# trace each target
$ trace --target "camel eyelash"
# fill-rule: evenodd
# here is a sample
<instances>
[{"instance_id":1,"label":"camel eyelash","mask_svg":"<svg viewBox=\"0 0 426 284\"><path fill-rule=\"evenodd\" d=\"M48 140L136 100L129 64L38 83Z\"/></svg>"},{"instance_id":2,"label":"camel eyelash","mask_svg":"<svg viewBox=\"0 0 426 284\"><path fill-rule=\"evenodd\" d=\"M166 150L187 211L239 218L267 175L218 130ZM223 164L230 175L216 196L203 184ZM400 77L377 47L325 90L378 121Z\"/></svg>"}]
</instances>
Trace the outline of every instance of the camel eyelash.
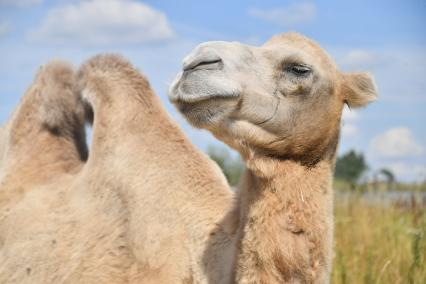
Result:
<instances>
[{"instance_id":1,"label":"camel eyelash","mask_svg":"<svg viewBox=\"0 0 426 284\"><path fill-rule=\"evenodd\" d=\"M306 77L310 74L312 73L312 68L309 66L305 64L297 63L293 63L289 64L286 64L283 69L284 72L290 73L295 76L298 77Z\"/></svg>"}]
</instances>

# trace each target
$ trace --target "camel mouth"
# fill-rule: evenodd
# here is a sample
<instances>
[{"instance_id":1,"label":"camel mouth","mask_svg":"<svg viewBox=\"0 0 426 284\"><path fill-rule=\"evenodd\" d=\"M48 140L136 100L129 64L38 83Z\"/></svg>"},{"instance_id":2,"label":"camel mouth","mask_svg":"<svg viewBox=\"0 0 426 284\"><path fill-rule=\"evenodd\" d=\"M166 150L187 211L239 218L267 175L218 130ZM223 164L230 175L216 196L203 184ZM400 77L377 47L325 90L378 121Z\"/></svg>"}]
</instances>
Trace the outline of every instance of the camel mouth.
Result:
<instances>
[{"instance_id":1,"label":"camel mouth","mask_svg":"<svg viewBox=\"0 0 426 284\"><path fill-rule=\"evenodd\" d=\"M186 119L189 123L198 128L207 128L217 124L233 111L240 100L242 93L242 89L240 85L226 75L220 67L223 63L221 59L216 57L204 58L201 60L192 61L184 66L184 70L180 72L170 86L168 94L169 100Z\"/></svg>"},{"instance_id":2,"label":"camel mouth","mask_svg":"<svg viewBox=\"0 0 426 284\"><path fill-rule=\"evenodd\" d=\"M185 66L184 71L180 72L170 86L168 94L169 100L174 104L180 104L185 103L189 104L194 103L225 98L236 98L240 97L242 91L240 85L229 79L229 77L219 69L217 69L217 65L223 64L222 60L215 58L211 60L199 60Z\"/></svg>"},{"instance_id":3,"label":"camel mouth","mask_svg":"<svg viewBox=\"0 0 426 284\"><path fill-rule=\"evenodd\" d=\"M180 105L186 104L187 105L196 104L202 102L214 100L239 98L240 94L238 93L231 92L229 93L212 94L208 95L199 95L185 94L181 93L174 97L170 97L170 101L175 104Z\"/></svg>"},{"instance_id":4,"label":"camel mouth","mask_svg":"<svg viewBox=\"0 0 426 284\"><path fill-rule=\"evenodd\" d=\"M187 113L196 110L200 109L202 107L211 107L206 109L206 111L213 111L212 107L216 108L229 101L232 101L232 99L238 97L234 95L229 96L227 95L217 95L213 96L205 96L197 98L192 98L188 100L186 99L178 99L172 102L182 113Z\"/></svg>"},{"instance_id":5,"label":"camel mouth","mask_svg":"<svg viewBox=\"0 0 426 284\"><path fill-rule=\"evenodd\" d=\"M239 97L239 95L229 94L231 95L225 95L221 94L219 95L215 95L203 96L195 97L191 96L188 98L179 98L171 102L176 105L178 109L189 110L192 108L197 108L198 106L211 103L211 104L218 103L222 103L226 101L229 101L235 98Z\"/></svg>"}]
</instances>

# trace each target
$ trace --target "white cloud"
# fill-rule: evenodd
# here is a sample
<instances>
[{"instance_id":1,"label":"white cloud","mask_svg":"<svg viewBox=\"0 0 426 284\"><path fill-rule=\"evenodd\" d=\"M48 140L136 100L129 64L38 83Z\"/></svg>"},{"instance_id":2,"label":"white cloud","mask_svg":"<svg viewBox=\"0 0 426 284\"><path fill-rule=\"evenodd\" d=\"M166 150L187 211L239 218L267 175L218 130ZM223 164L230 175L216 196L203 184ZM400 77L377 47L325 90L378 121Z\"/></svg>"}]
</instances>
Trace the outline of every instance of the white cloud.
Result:
<instances>
[{"instance_id":1,"label":"white cloud","mask_svg":"<svg viewBox=\"0 0 426 284\"><path fill-rule=\"evenodd\" d=\"M345 121L354 121L358 119L358 112L356 110L350 109L345 105L344 110L343 108L342 119Z\"/></svg>"},{"instance_id":2,"label":"white cloud","mask_svg":"<svg viewBox=\"0 0 426 284\"><path fill-rule=\"evenodd\" d=\"M6 5L22 7L26 7L34 5L40 4L44 1L42 0L0 0L0 5Z\"/></svg>"},{"instance_id":3,"label":"white cloud","mask_svg":"<svg viewBox=\"0 0 426 284\"><path fill-rule=\"evenodd\" d=\"M10 29L10 26L8 22L0 22L0 38L1 38L9 33Z\"/></svg>"},{"instance_id":4,"label":"white cloud","mask_svg":"<svg viewBox=\"0 0 426 284\"><path fill-rule=\"evenodd\" d=\"M385 167L391 170L395 175L397 179L397 180L422 182L426 180L426 165L416 164L400 162L395 162L397 163L391 163L386 165Z\"/></svg>"},{"instance_id":5,"label":"white cloud","mask_svg":"<svg viewBox=\"0 0 426 284\"><path fill-rule=\"evenodd\" d=\"M137 2L133 0L92 0L57 7L50 10L39 28L33 31L30 35L31 39L42 40L57 43L98 45L109 44L134 44L158 42L170 39L175 35L169 24L165 14L143 3Z\"/></svg>"},{"instance_id":6,"label":"white cloud","mask_svg":"<svg viewBox=\"0 0 426 284\"><path fill-rule=\"evenodd\" d=\"M358 118L358 113L354 110L349 109L346 105L343 110L342 119L342 129L341 129L343 137L352 137L356 136L359 132L359 130L356 124L356 122Z\"/></svg>"},{"instance_id":7,"label":"white cloud","mask_svg":"<svg viewBox=\"0 0 426 284\"><path fill-rule=\"evenodd\" d=\"M254 8L249 10L248 13L250 16L264 20L272 23L279 26L286 27L292 26L305 23L310 22L315 19L316 13L316 8L314 4L310 2L302 2L300 3L296 3L283 7L266 10L258 9Z\"/></svg>"},{"instance_id":8,"label":"white cloud","mask_svg":"<svg viewBox=\"0 0 426 284\"><path fill-rule=\"evenodd\" d=\"M354 124L348 124L344 123L342 127L342 135L345 137L352 137L356 136L359 132L359 131L358 127Z\"/></svg>"},{"instance_id":9,"label":"white cloud","mask_svg":"<svg viewBox=\"0 0 426 284\"><path fill-rule=\"evenodd\" d=\"M373 75L379 89L380 98L380 102L384 101L395 103L426 103L426 97L425 93L426 85L426 80L423 79L426 72L426 54L424 45L408 46L396 48L385 48L381 47L363 48L350 49L341 47L329 50L343 71L370 71ZM413 113L404 112L403 116L412 116Z\"/></svg>"},{"instance_id":10,"label":"white cloud","mask_svg":"<svg viewBox=\"0 0 426 284\"><path fill-rule=\"evenodd\" d=\"M415 157L424 153L424 147L416 142L414 138L410 129L403 127L396 128L392 128L377 136L370 142L370 149L374 155L381 157L388 158Z\"/></svg>"},{"instance_id":11,"label":"white cloud","mask_svg":"<svg viewBox=\"0 0 426 284\"><path fill-rule=\"evenodd\" d=\"M379 67L383 67L387 65L394 60L393 56L389 55L382 52L380 54L369 50L361 49L352 49L339 58L338 59L338 63L343 69L351 71L368 70L375 69Z\"/></svg>"}]
</instances>

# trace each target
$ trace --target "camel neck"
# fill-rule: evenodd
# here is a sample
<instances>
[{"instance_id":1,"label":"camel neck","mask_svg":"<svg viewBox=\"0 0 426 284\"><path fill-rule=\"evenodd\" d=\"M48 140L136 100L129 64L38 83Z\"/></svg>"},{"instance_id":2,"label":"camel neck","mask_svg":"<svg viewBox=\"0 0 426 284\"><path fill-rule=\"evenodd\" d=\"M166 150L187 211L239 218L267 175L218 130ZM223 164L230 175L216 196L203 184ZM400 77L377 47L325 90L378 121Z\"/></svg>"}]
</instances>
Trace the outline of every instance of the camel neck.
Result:
<instances>
[{"instance_id":1,"label":"camel neck","mask_svg":"<svg viewBox=\"0 0 426 284\"><path fill-rule=\"evenodd\" d=\"M260 198L265 195L267 191L271 192L279 199L286 197L298 191L300 195L299 202L306 202L299 190L303 190L308 193L316 194L325 193L329 190L332 175L333 167L332 163L324 160L319 162L313 166L306 166L298 162L290 160L282 160L266 157L254 158L247 161L247 172L248 176L244 177L250 182L246 189L253 197Z\"/></svg>"},{"instance_id":2,"label":"camel neck","mask_svg":"<svg viewBox=\"0 0 426 284\"><path fill-rule=\"evenodd\" d=\"M330 162L321 161L311 168L289 160L278 160L270 158L258 158L247 161L247 168L241 190L241 248L237 262L237 277L238 281L253 280L257 283L306 282L323 283L328 274L332 235L332 195L331 186L332 166ZM244 267L257 267L252 271L240 269ZM275 274L276 279L264 278Z\"/></svg>"}]
</instances>

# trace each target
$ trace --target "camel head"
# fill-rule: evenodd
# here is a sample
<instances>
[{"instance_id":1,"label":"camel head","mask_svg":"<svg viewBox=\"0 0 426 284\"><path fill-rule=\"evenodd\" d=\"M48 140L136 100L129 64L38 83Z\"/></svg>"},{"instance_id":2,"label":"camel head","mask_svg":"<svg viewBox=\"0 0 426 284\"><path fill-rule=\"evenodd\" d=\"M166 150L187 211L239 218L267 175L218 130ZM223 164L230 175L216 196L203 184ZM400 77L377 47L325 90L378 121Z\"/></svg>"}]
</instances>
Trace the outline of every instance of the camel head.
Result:
<instances>
[{"instance_id":1,"label":"camel head","mask_svg":"<svg viewBox=\"0 0 426 284\"><path fill-rule=\"evenodd\" d=\"M339 71L331 58L312 40L295 33L288 33L275 36L260 47L246 45L235 42L206 42L195 48L183 61L183 69L172 84L169 93L170 100L193 126L209 130L218 138L239 151L243 155L254 152L281 158L290 158L305 163L312 164L326 156L334 156L339 134L341 113L345 103L351 107L361 107L374 100L377 94L376 88L370 75L366 73L344 73Z\"/></svg>"}]
</instances>

